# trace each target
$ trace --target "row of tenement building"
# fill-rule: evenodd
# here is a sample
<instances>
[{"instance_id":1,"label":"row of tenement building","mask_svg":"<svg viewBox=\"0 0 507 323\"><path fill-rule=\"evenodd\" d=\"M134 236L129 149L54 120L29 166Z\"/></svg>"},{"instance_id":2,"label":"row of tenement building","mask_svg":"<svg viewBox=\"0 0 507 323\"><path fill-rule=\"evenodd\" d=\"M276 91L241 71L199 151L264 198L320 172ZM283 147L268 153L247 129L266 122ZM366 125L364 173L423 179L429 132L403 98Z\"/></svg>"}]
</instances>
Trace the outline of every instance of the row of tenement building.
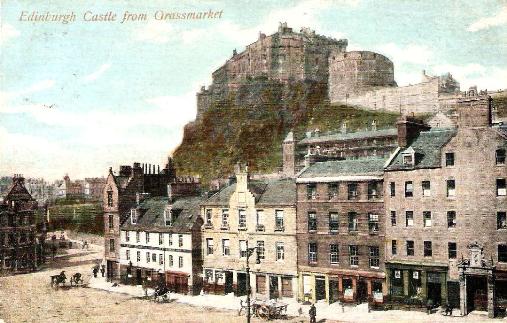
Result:
<instances>
[{"instance_id":1,"label":"row of tenement building","mask_svg":"<svg viewBox=\"0 0 507 323\"><path fill-rule=\"evenodd\" d=\"M105 254L108 278L138 283L148 280L155 284L163 282L172 290L183 293L246 294L248 280L254 297L267 298L291 297L299 301L368 302L375 304L417 303L450 304L461 309L463 316L473 310L485 310L494 317L496 308L507 305L507 170L506 166L507 128L491 121L491 99L483 97L471 97L459 101L456 128L432 128L415 117L401 116L395 128L310 137L297 141L291 132L283 143L283 176L251 176L246 166L239 164L229 184L214 192L202 194L198 179L177 176L171 160L163 170L148 175L145 165L121 166L118 175L110 171L104 192L105 226ZM249 281L246 272L247 250L254 246L260 263L252 260Z\"/></svg>"}]
</instances>

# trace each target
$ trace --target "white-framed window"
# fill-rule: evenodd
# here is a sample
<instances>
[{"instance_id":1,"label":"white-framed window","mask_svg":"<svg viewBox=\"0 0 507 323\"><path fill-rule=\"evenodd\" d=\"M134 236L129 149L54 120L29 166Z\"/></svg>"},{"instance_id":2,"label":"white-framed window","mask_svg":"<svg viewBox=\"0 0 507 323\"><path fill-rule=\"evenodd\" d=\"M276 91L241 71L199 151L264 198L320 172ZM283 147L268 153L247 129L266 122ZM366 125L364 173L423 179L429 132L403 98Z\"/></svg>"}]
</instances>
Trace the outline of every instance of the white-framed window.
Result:
<instances>
[{"instance_id":1,"label":"white-framed window","mask_svg":"<svg viewBox=\"0 0 507 323\"><path fill-rule=\"evenodd\" d=\"M207 255L212 255L214 250L214 243L212 238L207 238L206 241L206 245Z\"/></svg>"},{"instance_id":2,"label":"white-framed window","mask_svg":"<svg viewBox=\"0 0 507 323\"><path fill-rule=\"evenodd\" d=\"M318 253L317 247L317 243L313 242L310 242L308 245L308 259L309 263L316 263L317 261L317 251Z\"/></svg>"},{"instance_id":3,"label":"white-framed window","mask_svg":"<svg viewBox=\"0 0 507 323\"><path fill-rule=\"evenodd\" d=\"M125 231L125 241L128 242L130 241L130 231Z\"/></svg>"},{"instance_id":4,"label":"white-framed window","mask_svg":"<svg viewBox=\"0 0 507 323\"><path fill-rule=\"evenodd\" d=\"M358 257L359 255L358 250L358 246L356 245L349 245L349 262L350 266L358 266L359 259Z\"/></svg>"},{"instance_id":5,"label":"white-framed window","mask_svg":"<svg viewBox=\"0 0 507 323\"><path fill-rule=\"evenodd\" d=\"M405 184L405 197L413 197L413 182L411 181L406 181Z\"/></svg>"},{"instance_id":6,"label":"white-framed window","mask_svg":"<svg viewBox=\"0 0 507 323\"><path fill-rule=\"evenodd\" d=\"M150 234L149 232L145 232L145 236L146 244L149 244L150 240Z\"/></svg>"},{"instance_id":7,"label":"white-framed window","mask_svg":"<svg viewBox=\"0 0 507 323\"><path fill-rule=\"evenodd\" d=\"M137 262L140 262L141 260L141 253L142 252L138 251L137 250L136 257Z\"/></svg>"},{"instance_id":8,"label":"white-framed window","mask_svg":"<svg viewBox=\"0 0 507 323\"><path fill-rule=\"evenodd\" d=\"M179 256L179 261L178 262L179 268L182 268L183 266L183 257L181 256Z\"/></svg>"},{"instance_id":9,"label":"white-framed window","mask_svg":"<svg viewBox=\"0 0 507 323\"><path fill-rule=\"evenodd\" d=\"M183 236L184 235L180 234L178 236L178 245L179 247L183 247Z\"/></svg>"},{"instance_id":10,"label":"white-framed window","mask_svg":"<svg viewBox=\"0 0 507 323\"><path fill-rule=\"evenodd\" d=\"M157 254L156 253L152 253L152 260L155 264L157 260Z\"/></svg>"},{"instance_id":11,"label":"white-framed window","mask_svg":"<svg viewBox=\"0 0 507 323\"><path fill-rule=\"evenodd\" d=\"M169 255L169 266L172 267L174 266L174 259L173 255Z\"/></svg>"},{"instance_id":12,"label":"white-framed window","mask_svg":"<svg viewBox=\"0 0 507 323\"><path fill-rule=\"evenodd\" d=\"M256 231L263 231L265 230L264 223L264 210L256 210Z\"/></svg>"},{"instance_id":13,"label":"white-framed window","mask_svg":"<svg viewBox=\"0 0 507 323\"><path fill-rule=\"evenodd\" d=\"M330 264L338 264L339 262L339 245L337 244L330 244L329 255Z\"/></svg>"},{"instance_id":14,"label":"white-framed window","mask_svg":"<svg viewBox=\"0 0 507 323\"><path fill-rule=\"evenodd\" d=\"M246 211L245 209L239 209L238 212L239 228L246 228L247 224L247 220Z\"/></svg>"},{"instance_id":15,"label":"white-framed window","mask_svg":"<svg viewBox=\"0 0 507 323\"><path fill-rule=\"evenodd\" d=\"M368 215L369 223L369 232L372 233L377 233L379 230L379 215L377 214L373 214L369 213Z\"/></svg>"},{"instance_id":16,"label":"white-framed window","mask_svg":"<svg viewBox=\"0 0 507 323\"><path fill-rule=\"evenodd\" d=\"M136 231L136 243L140 243L140 232L138 231Z\"/></svg>"},{"instance_id":17,"label":"white-framed window","mask_svg":"<svg viewBox=\"0 0 507 323\"><path fill-rule=\"evenodd\" d=\"M172 215L171 210L166 210L168 209L164 210L164 222L166 226L171 226L172 224Z\"/></svg>"},{"instance_id":18,"label":"white-framed window","mask_svg":"<svg viewBox=\"0 0 507 323\"><path fill-rule=\"evenodd\" d=\"M284 243L282 242L276 242L276 260L279 261L285 260L284 259Z\"/></svg>"},{"instance_id":19,"label":"white-framed window","mask_svg":"<svg viewBox=\"0 0 507 323\"><path fill-rule=\"evenodd\" d=\"M163 245L164 243L164 235L163 233L159 233L159 245Z\"/></svg>"},{"instance_id":20,"label":"white-framed window","mask_svg":"<svg viewBox=\"0 0 507 323\"><path fill-rule=\"evenodd\" d=\"M275 231L284 231L284 211L282 210L275 210Z\"/></svg>"},{"instance_id":21,"label":"white-framed window","mask_svg":"<svg viewBox=\"0 0 507 323\"><path fill-rule=\"evenodd\" d=\"M162 265L164 264L164 256L163 254L159 254L159 264Z\"/></svg>"},{"instance_id":22,"label":"white-framed window","mask_svg":"<svg viewBox=\"0 0 507 323\"><path fill-rule=\"evenodd\" d=\"M205 212L205 220L206 225L211 226L212 224L212 209L206 209Z\"/></svg>"},{"instance_id":23,"label":"white-framed window","mask_svg":"<svg viewBox=\"0 0 507 323\"><path fill-rule=\"evenodd\" d=\"M126 251L126 260L130 260L130 251L128 248Z\"/></svg>"},{"instance_id":24,"label":"white-framed window","mask_svg":"<svg viewBox=\"0 0 507 323\"><path fill-rule=\"evenodd\" d=\"M229 210L227 209L222 209L222 228L228 228L229 226Z\"/></svg>"},{"instance_id":25,"label":"white-framed window","mask_svg":"<svg viewBox=\"0 0 507 323\"><path fill-rule=\"evenodd\" d=\"M257 241L257 251L259 259L265 259L265 245L264 241Z\"/></svg>"},{"instance_id":26,"label":"white-framed window","mask_svg":"<svg viewBox=\"0 0 507 323\"><path fill-rule=\"evenodd\" d=\"M239 241L239 245L240 251L239 249L240 258L248 257L247 256L247 251L246 240L241 240Z\"/></svg>"},{"instance_id":27,"label":"white-framed window","mask_svg":"<svg viewBox=\"0 0 507 323\"><path fill-rule=\"evenodd\" d=\"M229 256L230 254L230 240L228 239L222 239L222 255L225 256Z\"/></svg>"},{"instance_id":28,"label":"white-framed window","mask_svg":"<svg viewBox=\"0 0 507 323\"><path fill-rule=\"evenodd\" d=\"M150 252L146 252L146 262L149 263L150 263L151 259Z\"/></svg>"},{"instance_id":29,"label":"white-framed window","mask_svg":"<svg viewBox=\"0 0 507 323\"><path fill-rule=\"evenodd\" d=\"M380 250L378 246L369 246L369 266L373 268L379 268L380 260Z\"/></svg>"},{"instance_id":30,"label":"white-framed window","mask_svg":"<svg viewBox=\"0 0 507 323\"><path fill-rule=\"evenodd\" d=\"M135 209L131 209L130 215L131 217L131 224L137 224L138 218L137 210Z\"/></svg>"}]
</instances>

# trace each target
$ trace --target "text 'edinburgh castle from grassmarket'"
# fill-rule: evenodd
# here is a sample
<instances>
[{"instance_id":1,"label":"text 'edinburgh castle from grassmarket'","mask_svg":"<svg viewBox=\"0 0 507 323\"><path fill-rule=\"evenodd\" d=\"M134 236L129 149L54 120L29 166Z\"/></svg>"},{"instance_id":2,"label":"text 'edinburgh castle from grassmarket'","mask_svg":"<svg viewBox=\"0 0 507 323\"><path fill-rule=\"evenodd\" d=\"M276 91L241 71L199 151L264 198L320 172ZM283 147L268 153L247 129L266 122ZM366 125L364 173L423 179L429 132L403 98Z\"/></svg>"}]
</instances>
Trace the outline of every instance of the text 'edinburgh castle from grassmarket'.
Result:
<instances>
[{"instance_id":1,"label":"text 'edinburgh castle from grassmarket'","mask_svg":"<svg viewBox=\"0 0 507 323\"><path fill-rule=\"evenodd\" d=\"M324 133L317 129L287 131L278 146L282 161L277 172L255 174L239 159L232 175L202 184L196 173L180 177L171 157L164 169L139 163L120 167L118 174L110 169L104 190L104 245L108 279L127 284L163 285L176 293L248 296L261 299L290 299L301 303L320 302L349 304L368 303L372 309L412 309L455 308L463 316L473 311L485 311L489 317L498 316L507 307L507 170L506 166L507 128L498 116L500 91L492 93L472 87L464 92L450 73L439 76L422 75L421 83L399 87L394 79L394 65L386 56L368 51L347 51L348 42L319 35L307 27L296 33L283 22L277 32L269 36L262 34L242 52L233 51L233 55L212 74L212 84L197 93L197 114L194 126L200 123L204 114L219 110L221 103L240 90L273 80L283 85L302 82L323 85L330 106L349 105L360 111L396 113L397 121L379 129L376 119L368 120L366 127L351 133L344 121L340 129Z\"/></svg>"}]
</instances>

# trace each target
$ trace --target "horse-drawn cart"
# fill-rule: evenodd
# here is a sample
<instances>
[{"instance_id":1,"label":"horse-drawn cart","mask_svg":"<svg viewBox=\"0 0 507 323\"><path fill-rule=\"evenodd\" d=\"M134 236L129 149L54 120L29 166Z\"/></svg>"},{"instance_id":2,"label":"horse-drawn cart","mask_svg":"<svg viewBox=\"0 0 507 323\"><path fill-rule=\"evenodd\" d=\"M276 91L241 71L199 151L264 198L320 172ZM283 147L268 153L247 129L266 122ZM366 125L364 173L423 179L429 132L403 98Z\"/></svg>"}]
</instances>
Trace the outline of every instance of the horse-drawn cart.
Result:
<instances>
[{"instance_id":1,"label":"horse-drawn cart","mask_svg":"<svg viewBox=\"0 0 507 323\"><path fill-rule=\"evenodd\" d=\"M65 271L63 271L59 274L50 276L51 280L50 283L51 287L57 288L66 286L67 276L65 275ZM76 273L70 276L69 284L70 282L70 287L79 286L85 286L85 283L83 277L81 273Z\"/></svg>"},{"instance_id":2,"label":"horse-drawn cart","mask_svg":"<svg viewBox=\"0 0 507 323\"><path fill-rule=\"evenodd\" d=\"M268 301L256 300L252 302L252 310L254 315L261 318L266 320L277 319L283 319L287 318L287 310L288 304L282 302Z\"/></svg>"}]
</instances>

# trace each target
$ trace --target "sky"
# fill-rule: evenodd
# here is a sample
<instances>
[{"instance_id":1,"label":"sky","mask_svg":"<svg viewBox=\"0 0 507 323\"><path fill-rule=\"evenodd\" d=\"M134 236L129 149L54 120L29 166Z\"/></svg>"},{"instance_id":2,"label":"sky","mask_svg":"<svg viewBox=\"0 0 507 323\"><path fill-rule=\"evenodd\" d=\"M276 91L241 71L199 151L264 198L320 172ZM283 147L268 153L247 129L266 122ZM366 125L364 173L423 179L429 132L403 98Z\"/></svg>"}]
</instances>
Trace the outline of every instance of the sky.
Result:
<instances>
[{"instance_id":1,"label":"sky","mask_svg":"<svg viewBox=\"0 0 507 323\"><path fill-rule=\"evenodd\" d=\"M452 73L464 90L473 85L490 90L507 88L507 1L463 1L345 0L323 1L314 0L250 1L112 1L98 0L54 1L0 0L0 176L23 174L27 177L43 177L49 180L61 179L66 173L73 179L107 175L109 168L136 161L162 165L182 139L184 125L196 117L196 94L201 86L210 84L212 72L230 58L234 49L240 51L257 39L260 31L269 34L276 32L279 22L285 22L296 31L308 26L324 36L349 39L348 50L369 50L382 53L394 61L397 85L418 84L423 69L430 74ZM219 18L196 20L156 20L156 13L209 12L221 12ZM42 14L75 14L75 20L67 23L48 21L26 21L31 12ZM117 16L115 21L84 21L96 15L107 15L108 11ZM121 21L126 11L131 14L146 14L146 21Z\"/></svg>"}]
</instances>

